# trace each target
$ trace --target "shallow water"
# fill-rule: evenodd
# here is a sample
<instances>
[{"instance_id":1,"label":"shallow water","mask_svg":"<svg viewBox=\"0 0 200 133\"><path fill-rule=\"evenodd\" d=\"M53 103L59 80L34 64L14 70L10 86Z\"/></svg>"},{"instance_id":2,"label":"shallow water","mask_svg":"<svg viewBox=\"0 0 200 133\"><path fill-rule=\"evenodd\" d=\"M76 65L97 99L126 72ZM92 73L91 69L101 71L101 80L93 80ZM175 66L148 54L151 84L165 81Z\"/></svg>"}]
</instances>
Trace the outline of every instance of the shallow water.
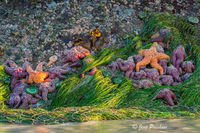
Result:
<instances>
[{"instance_id":1,"label":"shallow water","mask_svg":"<svg viewBox=\"0 0 200 133\"><path fill-rule=\"evenodd\" d=\"M191 133L195 133L200 131L200 120L189 120L176 119L172 120L120 120L100 121L95 121L80 123L69 123L54 125L9 125L1 124L0 127L0 133L36 133L34 132L41 133L72 133L70 132L77 133L100 133L105 133L109 132L110 133L114 133L118 132L123 133L137 132L137 131L145 133L146 132L151 133L160 132L164 133L169 132L177 132L186 133L190 132Z\"/></svg>"}]
</instances>

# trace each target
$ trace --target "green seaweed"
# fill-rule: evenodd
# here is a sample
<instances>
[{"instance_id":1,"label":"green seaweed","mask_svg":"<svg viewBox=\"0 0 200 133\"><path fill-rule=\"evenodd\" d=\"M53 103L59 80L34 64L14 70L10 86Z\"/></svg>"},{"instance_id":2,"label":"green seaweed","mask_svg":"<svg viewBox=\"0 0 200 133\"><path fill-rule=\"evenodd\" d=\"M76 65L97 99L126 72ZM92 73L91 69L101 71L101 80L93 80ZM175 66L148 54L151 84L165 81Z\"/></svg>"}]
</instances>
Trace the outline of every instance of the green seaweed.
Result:
<instances>
[{"instance_id":1,"label":"green seaweed","mask_svg":"<svg viewBox=\"0 0 200 133\"><path fill-rule=\"evenodd\" d=\"M0 122L8 123L27 124L55 124L67 122L82 122L91 121L110 120L114 120L135 119L156 119L160 118L164 119L183 118L197 119L200 118L200 112L195 110L196 109L181 107L168 107L162 106L158 109L150 109L152 108L147 109L142 107L117 108L105 108L107 107L101 108L85 106L83 107L64 107L55 109L51 111L48 111L44 109L39 108L33 109L24 110L20 109L10 109L0 110Z\"/></svg>"},{"instance_id":2,"label":"green seaweed","mask_svg":"<svg viewBox=\"0 0 200 133\"><path fill-rule=\"evenodd\" d=\"M97 56L91 57L95 61L88 64L83 67L79 74L83 73L89 70L94 67L102 65L106 65L117 58L122 58L124 59L131 55L137 53L138 49L148 48L152 45L148 43L150 36L157 32L161 29L166 28L170 29L170 35L167 35L166 42L169 38L171 42L167 51L169 51L169 55L171 55L173 50L179 45L183 45L186 49L186 44L190 47L186 50L188 55L186 60L194 60L196 69L194 73L190 79L181 85L175 87L161 86L156 85L155 87L150 88L143 90L138 90L133 87L130 80L126 79L122 84L118 85L112 83L110 78L103 76L100 69L94 77L89 76L84 79L80 79L77 75L75 75L66 80L58 92L57 97L53 100L52 104L52 108L66 106L89 106L106 107L104 106L113 107L123 107L124 105L133 107L134 106L139 105L144 107L149 106L155 107L161 104L154 100L155 96L160 90L164 88L168 88L172 90L176 93L181 95L178 105L196 106L199 105L199 101L200 99L199 95L200 75L199 77L200 70L199 66L200 60L199 56L200 52L200 49L194 41L197 34L196 28L183 18L179 16L172 15L166 14L156 14L148 17L145 21L144 29L143 29L139 37L137 36L133 38L130 44L126 47L118 49L103 49ZM137 42L142 40L149 45L143 45L142 47L136 48Z\"/></svg>"},{"instance_id":3,"label":"green seaweed","mask_svg":"<svg viewBox=\"0 0 200 133\"><path fill-rule=\"evenodd\" d=\"M3 65L0 65L0 109L2 109L6 107L5 104L5 103L8 99L10 92L9 86L10 84L10 79L11 77L5 73L5 71Z\"/></svg>"},{"instance_id":4,"label":"green seaweed","mask_svg":"<svg viewBox=\"0 0 200 133\"><path fill-rule=\"evenodd\" d=\"M58 90L49 108L51 110L39 109L21 110L7 109L0 110L0 120L11 122L15 122L20 119L30 121L34 123L57 123L69 121L81 121L119 119L131 119L162 118L180 118L185 117L194 118L198 118L200 109L199 107L200 103L200 48L197 44L198 40L198 32L196 26L188 22L187 19L180 16L165 14L167 13L161 13L159 14L147 15L144 21L144 27L138 36L130 35L127 36L129 44L122 48L110 49L102 49L96 56L87 56L94 59L94 61L89 63L82 67L82 68L78 74L67 75L68 78L57 86ZM195 71L191 77L187 81L180 85L173 87L156 85L153 87L146 89L135 89L129 79L123 78L122 82L120 83L113 82L110 76L106 76L99 66L105 66L118 58L126 59L130 56L137 53L138 50L148 48L151 46L150 37L161 29L167 28L171 31L165 38L164 43L167 43L170 39L170 46L164 50L168 51L168 55L171 56L172 52L177 46L182 45L185 47L187 55L186 60L193 60L195 64ZM178 104L172 107L168 106L163 100L155 100L157 93L164 88L168 88L174 91L175 95L179 98ZM2 103L4 104L10 93L5 93L5 90L10 91L7 85L0 81L4 88L0 90L0 94L4 97ZM86 75L82 80L79 76L93 68L94 67L99 68L94 76ZM0 71L0 78L6 74Z\"/></svg>"}]
</instances>

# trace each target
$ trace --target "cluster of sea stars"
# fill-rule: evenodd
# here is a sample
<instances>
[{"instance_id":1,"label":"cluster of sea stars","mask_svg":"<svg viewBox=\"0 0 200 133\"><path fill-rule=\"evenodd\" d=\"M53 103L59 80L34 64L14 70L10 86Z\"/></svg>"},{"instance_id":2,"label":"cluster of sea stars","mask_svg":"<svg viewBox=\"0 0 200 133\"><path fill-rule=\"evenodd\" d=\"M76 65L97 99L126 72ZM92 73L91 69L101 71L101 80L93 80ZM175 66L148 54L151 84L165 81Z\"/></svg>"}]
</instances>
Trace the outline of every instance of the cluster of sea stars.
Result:
<instances>
[{"instance_id":1,"label":"cluster of sea stars","mask_svg":"<svg viewBox=\"0 0 200 133\"><path fill-rule=\"evenodd\" d=\"M175 86L179 85L190 77L194 71L194 66L192 62L190 61L184 61L185 54L185 50L183 46L181 45L179 46L173 51L172 56L172 64L168 66L168 64L170 57L164 53L164 51L163 46L168 47L162 42L166 36L169 32L169 30L165 29L163 29L159 31L159 32L152 36L152 38L151 42L153 42L152 46L148 49L143 49L138 51L139 54L132 56L134 57L131 56L126 60L125 61L119 58L114 61L109 65L108 66L113 74L115 74L114 73L116 69L120 69L121 71L125 72L125 77L130 78L133 82L133 86L137 88L142 89L148 88L154 86L153 82L159 85L171 86ZM173 92L171 90L170 92L165 90L163 94L164 96L165 94L167 98L166 98L162 96L162 100L163 98L170 106L174 105L173 103L168 100L165 100L170 96L174 96ZM146 68L146 67L149 63L152 68ZM160 99L161 96L156 97ZM135 63L134 61L135 58Z\"/></svg>"},{"instance_id":2,"label":"cluster of sea stars","mask_svg":"<svg viewBox=\"0 0 200 133\"><path fill-rule=\"evenodd\" d=\"M43 66L46 62L42 62L38 64L35 70L33 70L31 65L28 61L23 64L23 67L19 67L15 62L11 60L7 60L4 64L5 71L12 77L10 88L11 87L12 94L11 94L7 103L11 106L9 107L18 108L25 108L29 106L31 104L35 104L41 100L48 101L47 97L49 92L52 92L56 90L56 83L59 79L63 80L67 78L63 75L65 74L69 72L70 72L72 67L77 67L81 65L81 60L85 58L86 56L90 55L90 51L86 49L81 46L76 46L69 50L65 50L64 52L65 58L61 61L64 63L68 62L62 66L58 66L52 67L48 69L45 71L43 71ZM94 67L86 74L90 75L94 75L96 72L96 67ZM93 60L92 58L88 58L83 61L83 65L86 65ZM57 58L53 57L52 56L51 60L51 62L46 65L49 66L57 60ZM33 85L31 84L35 84L36 87L32 87ZM82 79L84 77L84 73L83 75ZM68 63L72 62L72 64ZM95 33L90 33L93 34Z\"/></svg>"},{"instance_id":3,"label":"cluster of sea stars","mask_svg":"<svg viewBox=\"0 0 200 133\"><path fill-rule=\"evenodd\" d=\"M49 92L52 92L56 90L56 88L55 84L58 80L59 78L63 78L62 74L69 72L69 68L66 68L66 66L62 67L58 67L52 68L47 72L43 71L42 67L44 64L44 62L39 63L35 70L33 70L29 62L24 62L23 67L19 67L15 62L11 60L7 60L4 64L5 72L12 76L10 77L12 78L10 87L12 92L7 103L11 106L9 107L18 108L25 108L29 105L31 104L35 104L41 100L47 101L47 96ZM36 86L32 91L30 91L31 84L35 83L37 84L35 85L39 87L38 91ZM20 79L22 78L27 78L25 79ZM64 68L65 70L62 69Z\"/></svg>"}]
</instances>

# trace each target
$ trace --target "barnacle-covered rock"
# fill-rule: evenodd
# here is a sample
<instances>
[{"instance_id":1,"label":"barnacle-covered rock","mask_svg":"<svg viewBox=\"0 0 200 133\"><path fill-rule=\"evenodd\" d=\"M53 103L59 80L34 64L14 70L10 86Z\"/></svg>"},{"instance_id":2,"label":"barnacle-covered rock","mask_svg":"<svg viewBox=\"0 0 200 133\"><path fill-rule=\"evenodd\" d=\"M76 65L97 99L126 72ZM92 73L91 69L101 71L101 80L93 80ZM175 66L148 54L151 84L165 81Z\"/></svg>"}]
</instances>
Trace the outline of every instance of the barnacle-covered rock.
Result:
<instances>
[{"instance_id":1,"label":"barnacle-covered rock","mask_svg":"<svg viewBox=\"0 0 200 133\"><path fill-rule=\"evenodd\" d=\"M141 19L143 19L147 17L147 14L145 12L141 11L138 13L138 17Z\"/></svg>"},{"instance_id":2,"label":"barnacle-covered rock","mask_svg":"<svg viewBox=\"0 0 200 133\"><path fill-rule=\"evenodd\" d=\"M172 5L166 5L166 10L171 11L175 10L174 9L174 6Z\"/></svg>"}]
</instances>

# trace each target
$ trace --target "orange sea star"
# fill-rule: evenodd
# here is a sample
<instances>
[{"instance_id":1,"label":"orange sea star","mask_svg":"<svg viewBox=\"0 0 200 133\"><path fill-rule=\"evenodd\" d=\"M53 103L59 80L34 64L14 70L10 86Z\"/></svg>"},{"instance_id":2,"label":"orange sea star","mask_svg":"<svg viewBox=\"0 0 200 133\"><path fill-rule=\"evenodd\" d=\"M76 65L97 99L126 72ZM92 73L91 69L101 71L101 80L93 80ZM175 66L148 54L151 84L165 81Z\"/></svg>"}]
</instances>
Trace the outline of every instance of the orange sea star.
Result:
<instances>
[{"instance_id":1,"label":"orange sea star","mask_svg":"<svg viewBox=\"0 0 200 133\"><path fill-rule=\"evenodd\" d=\"M27 83L33 83L33 82L37 84L41 83L47 80L44 80L49 76L49 72L43 72L42 67L44 64L44 62L42 62L38 64L38 67L37 65L35 72L31 67L29 63L26 67L26 71L27 71L29 75Z\"/></svg>"},{"instance_id":2,"label":"orange sea star","mask_svg":"<svg viewBox=\"0 0 200 133\"><path fill-rule=\"evenodd\" d=\"M144 56L143 60L137 63L136 66L136 71L138 72L140 68L140 66L145 66L149 64L152 65L150 66L156 69L159 70L159 71L162 76L164 72L163 71L162 65L161 67L158 63L158 60L163 59L168 59L169 61L170 57L169 56L163 53L158 53L156 49L157 45L157 42L153 42L155 43L152 45L150 49L139 50L138 53L143 56Z\"/></svg>"},{"instance_id":3,"label":"orange sea star","mask_svg":"<svg viewBox=\"0 0 200 133\"><path fill-rule=\"evenodd\" d=\"M97 29L89 32L89 36L90 36L92 40L96 40L97 38L101 37L101 32Z\"/></svg>"}]
</instances>

